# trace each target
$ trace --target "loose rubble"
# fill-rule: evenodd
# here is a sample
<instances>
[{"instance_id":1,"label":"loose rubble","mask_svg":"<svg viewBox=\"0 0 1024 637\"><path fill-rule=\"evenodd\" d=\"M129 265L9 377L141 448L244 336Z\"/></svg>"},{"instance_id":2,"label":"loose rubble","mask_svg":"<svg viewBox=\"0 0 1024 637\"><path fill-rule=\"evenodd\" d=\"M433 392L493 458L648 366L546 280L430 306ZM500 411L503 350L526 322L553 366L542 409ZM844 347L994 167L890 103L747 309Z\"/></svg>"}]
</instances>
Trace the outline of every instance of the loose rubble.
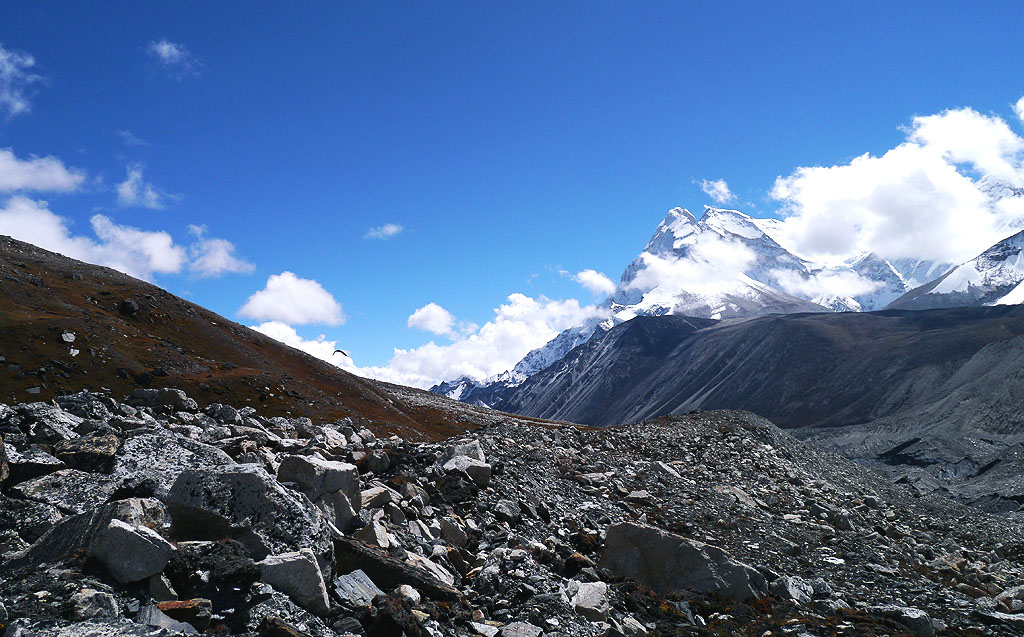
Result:
<instances>
[{"instance_id":1,"label":"loose rubble","mask_svg":"<svg viewBox=\"0 0 1024 637\"><path fill-rule=\"evenodd\" d=\"M1024 533L1011 521L891 484L859 466L795 440L762 419L740 412L708 412L603 430L503 422L443 443L418 443L374 434L347 421L315 424L304 418L265 418L252 409L213 405L203 410L178 389L151 390L122 402L85 392L43 403L0 406L0 623L5 637L193 634L331 637L337 635L477 636L816 635L1021 634L1024 625Z\"/></svg>"}]
</instances>

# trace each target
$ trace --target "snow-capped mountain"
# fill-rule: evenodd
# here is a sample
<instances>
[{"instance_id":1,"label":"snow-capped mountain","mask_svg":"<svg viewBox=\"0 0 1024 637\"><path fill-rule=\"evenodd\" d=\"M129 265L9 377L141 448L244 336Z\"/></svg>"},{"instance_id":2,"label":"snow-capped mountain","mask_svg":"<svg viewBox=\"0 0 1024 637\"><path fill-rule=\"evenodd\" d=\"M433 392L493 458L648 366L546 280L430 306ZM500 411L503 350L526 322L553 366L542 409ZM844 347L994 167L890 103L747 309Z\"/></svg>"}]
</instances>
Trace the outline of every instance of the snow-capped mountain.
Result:
<instances>
[{"instance_id":1,"label":"snow-capped mountain","mask_svg":"<svg viewBox=\"0 0 1024 637\"><path fill-rule=\"evenodd\" d=\"M474 404L493 406L503 393L520 385L525 379L556 362L575 347L636 316L682 315L719 319L786 313L877 310L929 279L919 278L939 268L943 273L946 267L928 262L891 262L868 253L838 264L822 264L801 257L783 245L782 221L774 219L756 219L738 211L707 207L699 222L690 211L677 207L669 211L639 255L625 268L616 291L602 305L602 316L560 333L552 341L528 354L513 369L483 381L463 377L437 385L431 391Z\"/></svg>"},{"instance_id":2,"label":"snow-capped mountain","mask_svg":"<svg viewBox=\"0 0 1024 637\"><path fill-rule=\"evenodd\" d=\"M924 309L946 307L1013 304L1024 302L1024 230L997 243L975 258L954 268L936 280L912 290L889 306L895 309Z\"/></svg>"}]
</instances>

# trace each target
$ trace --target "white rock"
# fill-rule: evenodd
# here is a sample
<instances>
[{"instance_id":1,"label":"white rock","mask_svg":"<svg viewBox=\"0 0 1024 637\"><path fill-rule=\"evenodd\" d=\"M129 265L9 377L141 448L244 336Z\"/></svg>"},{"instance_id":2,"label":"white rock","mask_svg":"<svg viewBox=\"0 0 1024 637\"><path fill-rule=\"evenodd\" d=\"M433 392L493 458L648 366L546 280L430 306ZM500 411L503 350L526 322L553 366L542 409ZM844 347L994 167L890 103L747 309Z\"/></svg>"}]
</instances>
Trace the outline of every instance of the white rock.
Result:
<instances>
[{"instance_id":1,"label":"white rock","mask_svg":"<svg viewBox=\"0 0 1024 637\"><path fill-rule=\"evenodd\" d=\"M317 615L325 615L330 608L325 583L316 558L312 551L307 548L296 552L269 556L257 564L260 568L262 581L291 597L296 603Z\"/></svg>"},{"instance_id":2,"label":"white rock","mask_svg":"<svg viewBox=\"0 0 1024 637\"><path fill-rule=\"evenodd\" d=\"M608 591L607 584L603 582L580 583L572 601L574 610L593 622L603 621L607 618L609 609Z\"/></svg>"},{"instance_id":3,"label":"white rock","mask_svg":"<svg viewBox=\"0 0 1024 637\"><path fill-rule=\"evenodd\" d=\"M91 548L90 555L99 561L115 579L123 583L135 582L161 572L175 550L174 546L154 531L146 527L133 527L119 520L113 519L101 533Z\"/></svg>"}]
</instances>

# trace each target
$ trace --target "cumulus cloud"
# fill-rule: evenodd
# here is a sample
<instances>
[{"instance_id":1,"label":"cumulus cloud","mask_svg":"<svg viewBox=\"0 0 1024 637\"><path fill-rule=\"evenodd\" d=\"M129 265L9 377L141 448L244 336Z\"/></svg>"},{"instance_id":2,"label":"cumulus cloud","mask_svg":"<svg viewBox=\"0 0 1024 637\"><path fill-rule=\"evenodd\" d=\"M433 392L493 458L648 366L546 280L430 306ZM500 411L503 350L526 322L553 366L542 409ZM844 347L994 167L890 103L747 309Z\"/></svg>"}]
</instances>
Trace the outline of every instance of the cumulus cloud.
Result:
<instances>
[{"instance_id":1,"label":"cumulus cloud","mask_svg":"<svg viewBox=\"0 0 1024 637\"><path fill-rule=\"evenodd\" d=\"M438 345L432 341L420 347L412 349L397 349L387 366L358 368L343 361L333 361L338 365L360 375L422 388L427 388L442 380L465 376L480 380L498 374L511 368L530 351L545 344L560 332L593 317L603 316L606 311L591 305L583 306L575 299L554 300L543 297L533 298L520 293L509 295L506 303L494 310L494 318L470 333L447 345Z\"/></svg>"},{"instance_id":2,"label":"cumulus cloud","mask_svg":"<svg viewBox=\"0 0 1024 637\"><path fill-rule=\"evenodd\" d=\"M888 259L922 259L940 262L964 262L1024 224L1024 213L1007 199L991 201L981 187L981 176L1010 186L1024 183L1024 140L1015 134L1004 120L968 109L959 109L914 119L905 142L879 156L864 154L843 165L802 167L787 177L777 178L771 195L781 202L782 222L779 240L802 256L826 259L841 259L869 251Z\"/></svg>"},{"instance_id":3,"label":"cumulus cloud","mask_svg":"<svg viewBox=\"0 0 1024 637\"><path fill-rule=\"evenodd\" d=\"M183 44L175 43L164 38L157 41L151 41L147 47L147 53L159 62L166 71L179 80L189 76L200 76L202 69L202 63Z\"/></svg>"},{"instance_id":4,"label":"cumulus cloud","mask_svg":"<svg viewBox=\"0 0 1024 637\"><path fill-rule=\"evenodd\" d=\"M599 295L610 295L616 290L616 284L608 277L602 273L592 269L585 269L572 276L574 280L588 290Z\"/></svg>"},{"instance_id":5,"label":"cumulus cloud","mask_svg":"<svg viewBox=\"0 0 1024 637\"><path fill-rule=\"evenodd\" d=\"M131 132L127 130L117 130L116 133L121 140L122 144L127 147L148 147L148 143Z\"/></svg>"},{"instance_id":6,"label":"cumulus cloud","mask_svg":"<svg viewBox=\"0 0 1024 637\"><path fill-rule=\"evenodd\" d=\"M41 77L31 71L35 64L35 59L27 53L9 50L0 45L0 112L9 117L29 112L31 108L29 91L34 84L42 81Z\"/></svg>"},{"instance_id":7,"label":"cumulus cloud","mask_svg":"<svg viewBox=\"0 0 1024 637\"><path fill-rule=\"evenodd\" d=\"M91 217L90 224L94 237L72 234L67 220L50 211L46 202L33 200L23 196L16 196L9 199L0 211L0 232L72 258L113 268L139 278L150 280L155 273L178 273L188 261L185 249L175 244L170 234L162 231L148 231L117 224L108 217L98 214Z\"/></svg>"},{"instance_id":8,"label":"cumulus cloud","mask_svg":"<svg viewBox=\"0 0 1024 637\"><path fill-rule=\"evenodd\" d=\"M167 199L177 199L176 195L169 195L157 189L150 183L145 180L143 174L144 166L140 164L132 164L127 169L126 179L116 186L118 204L123 207L140 207L152 209L163 209Z\"/></svg>"},{"instance_id":9,"label":"cumulus cloud","mask_svg":"<svg viewBox=\"0 0 1024 637\"><path fill-rule=\"evenodd\" d=\"M280 274L270 276L264 289L258 291L251 296L237 313L244 317L264 321L277 321L292 325L314 324L341 325L346 320L339 302L318 282L314 280L301 278L289 271L285 271Z\"/></svg>"},{"instance_id":10,"label":"cumulus cloud","mask_svg":"<svg viewBox=\"0 0 1024 637\"><path fill-rule=\"evenodd\" d=\"M230 273L249 273L256 269L254 265L236 256L234 244L225 239L208 237L206 225L188 225L188 231L196 238L189 248L189 255L191 259L189 270L201 277L215 277Z\"/></svg>"},{"instance_id":11,"label":"cumulus cloud","mask_svg":"<svg viewBox=\"0 0 1024 637\"><path fill-rule=\"evenodd\" d=\"M454 327L456 322L456 317L443 307L432 302L415 310L407 319L407 327L430 332L439 335L455 337Z\"/></svg>"},{"instance_id":12,"label":"cumulus cloud","mask_svg":"<svg viewBox=\"0 0 1024 637\"><path fill-rule=\"evenodd\" d=\"M736 199L736 197L731 191L727 183L724 179L712 180L701 180L701 187L704 193L711 197L714 202L721 203L726 203Z\"/></svg>"},{"instance_id":13,"label":"cumulus cloud","mask_svg":"<svg viewBox=\"0 0 1024 637\"><path fill-rule=\"evenodd\" d=\"M74 169L69 169L58 159L52 156L23 159L17 158L11 149L0 149L0 192L27 191L50 191L67 192L76 190L85 178L84 172Z\"/></svg>"},{"instance_id":14,"label":"cumulus cloud","mask_svg":"<svg viewBox=\"0 0 1024 637\"><path fill-rule=\"evenodd\" d=\"M814 299L836 297L854 297L870 293L884 287L882 282L869 280L855 272L847 271L826 271L818 272L806 278L791 270L775 269L772 274L778 282L781 289L789 294L806 299Z\"/></svg>"},{"instance_id":15,"label":"cumulus cloud","mask_svg":"<svg viewBox=\"0 0 1024 637\"><path fill-rule=\"evenodd\" d=\"M1022 96L1013 106L1015 112L1019 120L1024 124L1024 96Z\"/></svg>"},{"instance_id":16,"label":"cumulus cloud","mask_svg":"<svg viewBox=\"0 0 1024 637\"><path fill-rule=\"evenodd\" d=\"M696 294L711 294L721 291L723 285L732 283L753 264L756 259L754 252L743 244L721 238L703 239L694 245L684 259L669 255L657 255L646 251L640 255L642 266L633 279L626 285L626 289L646 292L661 287L671 290L684 290Z\"/></svg>"},{"instance_id":17,"label":"cumulus cloud","mask_svg":"<svg viewBox=\"0 0 1024 637\"><path fill-rule=\"evenodd\" d=\"M404 230L404 226L394 223L389 223L376 227L369 228L364 237L366 239L388 239L398 234Z\"/></svg>"},{"instance_id":18,"label":"cumulus cloud","mask_svg":"<svg viewBox=\"0 0 1024 637\"><path fill-rule=\"evenodd\" d=\"M337 341L327 340L325 335L321 334L313 339L304 339L299 335L294 327L279 321L270 321L249 327L254 330L285 344L322 360L336 364L340 364L340 359L348 359L340 354L334 356Z\"/></svg>"}]
</instances>

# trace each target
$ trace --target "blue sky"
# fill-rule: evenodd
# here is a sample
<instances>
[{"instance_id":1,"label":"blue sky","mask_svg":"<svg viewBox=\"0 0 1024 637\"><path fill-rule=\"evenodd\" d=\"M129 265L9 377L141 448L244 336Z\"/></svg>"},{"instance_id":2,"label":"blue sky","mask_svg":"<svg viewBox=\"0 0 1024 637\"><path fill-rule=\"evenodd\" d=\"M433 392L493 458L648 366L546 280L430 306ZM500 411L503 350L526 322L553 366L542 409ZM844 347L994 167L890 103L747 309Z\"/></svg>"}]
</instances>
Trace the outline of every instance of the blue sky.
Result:
<instances>
[{"instance_id":1,"label":"blue sky","mask_svg":"<svg viewBox=\"0 0 1024 637\"><path fill-rule=\"evenodd\" d=\"M35 158L55 158L73 179L60 187L12 186L0 192L0 208L13 197L64 218L68 235L94 240L90 255L110 259L112 230L98 239L89 220L99 213L114 226L169 233L175 252L144 274L170 291L251 326L272 319L270 309L246 318L238 311L275 276L292 271L291 281L323 305L288 322L307 341L323 334L364 366L386 366L395 350L460 341L495 319L495 309L505 303L508 317L536 309L513 292L540 303L577 299L583 307L602 299L566 274L593 268L615 281L671 206L699 210L710 201L701 180L725 179L735 198L728 205L762 217L775 213L781 203L769 196L776 179L804 166L841 165L864 153L880 155L904 141L913 117L967 106L1018 126L1012 107L1024 93L1024 46L1019 31L1024 8L1019 2L970 3L479 3L258 3L43 3L0 4L0 44L15 72L0 80L19 95L24 108L0 105L0 148L11 151L10 171ZM427 311L422 322L440 334L409 327L411 314L433 302L455 318ZM390 236L373 239L367 232L391 224L402 228ZM570 321L576 309L556 304L553 314ZM207 249L214 267L195 266ZM503 351L524 346L512 337Z\"/></svg>"}]
</instances>

